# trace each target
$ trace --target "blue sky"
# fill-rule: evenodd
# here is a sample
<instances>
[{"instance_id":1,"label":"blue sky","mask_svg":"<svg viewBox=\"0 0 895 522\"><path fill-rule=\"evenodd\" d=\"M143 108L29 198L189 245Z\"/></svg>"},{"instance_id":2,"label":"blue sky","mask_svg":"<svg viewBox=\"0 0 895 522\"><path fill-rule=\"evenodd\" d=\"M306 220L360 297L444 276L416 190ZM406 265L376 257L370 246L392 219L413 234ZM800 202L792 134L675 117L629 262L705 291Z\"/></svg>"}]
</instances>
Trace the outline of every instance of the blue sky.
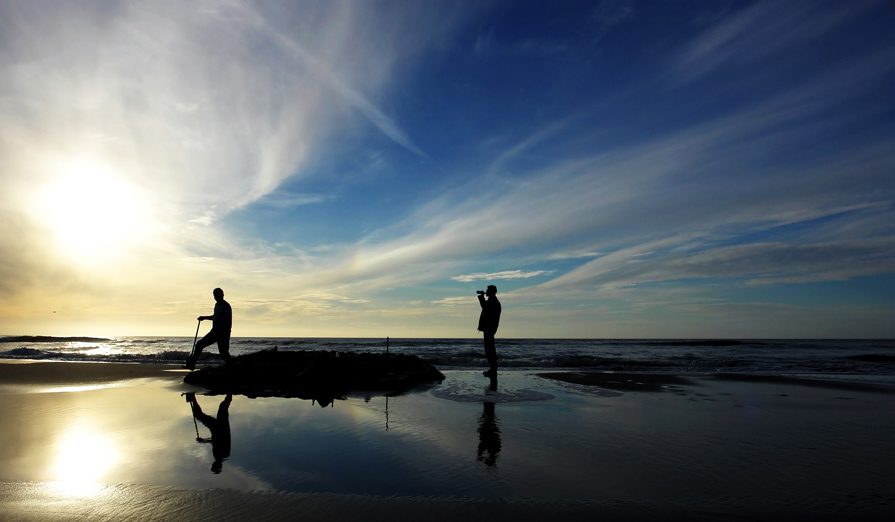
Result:
<instances>
[{"instance_id":1,"label":"blue sky","mask_svg":"<svg viewBox=\"0 0 895 522\"><path fill-rule=\"evenodd\" d=\"M293 2L205 1L1 2L0 173L4 185L0 231L0 334L190 335L196 315L210 313L212 287L221 286L234 308L236 336L472 337L478 313L475 291L495 283L505 310L500 337L895 337L895 62L895 6L889 2L712 1L492 2Z\"/></svg>"}]
</instances>

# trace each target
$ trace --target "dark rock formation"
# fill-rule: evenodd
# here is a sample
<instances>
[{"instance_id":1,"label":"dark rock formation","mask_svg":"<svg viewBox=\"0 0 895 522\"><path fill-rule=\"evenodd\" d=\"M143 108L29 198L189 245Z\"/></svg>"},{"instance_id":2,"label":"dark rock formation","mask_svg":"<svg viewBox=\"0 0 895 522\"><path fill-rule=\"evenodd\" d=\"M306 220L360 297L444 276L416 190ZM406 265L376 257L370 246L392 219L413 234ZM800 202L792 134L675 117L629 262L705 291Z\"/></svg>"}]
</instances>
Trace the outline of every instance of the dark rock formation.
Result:
<instances>
[{"instance_id":1,"label":"dark rock formation","mask_svg":"<svg viewBox=\"0 0 895 522\"><path fill-rule=\"evenodd\" d=\"M231 364L203 368L186 375L184 382L204 387L213 393L225 393L240 394L250 397L273 396L313 399L325 404L351 393L366 392L375 392L379 394L398 394L416 388L439 383L445 376L433 366L415 356L362 353L344 353L324 351L279 351L275 348L233 358Z\"/></svg>"}]
</instances>

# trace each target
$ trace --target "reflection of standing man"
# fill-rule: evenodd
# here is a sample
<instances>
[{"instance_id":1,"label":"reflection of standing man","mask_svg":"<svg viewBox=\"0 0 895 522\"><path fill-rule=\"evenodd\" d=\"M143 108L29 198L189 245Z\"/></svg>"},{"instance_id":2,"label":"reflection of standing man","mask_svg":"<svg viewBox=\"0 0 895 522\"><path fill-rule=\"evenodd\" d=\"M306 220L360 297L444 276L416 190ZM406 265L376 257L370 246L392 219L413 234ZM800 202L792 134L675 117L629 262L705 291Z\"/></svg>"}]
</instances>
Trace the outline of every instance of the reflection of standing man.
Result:
<instances>
[{"instance_id":1,"label":"reflection of standing man","mask_svg":"<svg viewBox=\"0 0 895 522\"><path fill-rule=\"evenodd\" d=\"M193 356L187 359L187 368L193 370L198 359L203 349L213 343L217 343L220 355L224 362L229 364L231 360L229 352L229 345L232 323L232 309L228 302L224 300L224 291L218 287L213 290L213 295L216 302L213 315L209 316L202 316L198 317L198 321L209 320L213 321L212 329L200 340L195 344L195 352Z\"/></svg>"},{"instance_id":2,"label":"reflection of standing man","mask_svg":"<svg viewBox=\"0 0 895 522\"><path fill-rule=\"evenodd\" d=\"M497 291L495 285L489 285L485 291L478 291L477 294L482 310L479 320L478 326L478 330L483 332L484 336L484 344L485 354L490 366L489 370L482 373L490 377L496 376L497 372L497 360L495 342L495 335L498 328L501 312L501 305L496 296ZM488 297L486 301L485 296Z\"/></svg>"},{"instance_id":3,"label":"reflection of standing man","mask_svg":"<svg viewBox=\"0 0 895 522\"><path fill-rule=\"evenodd\" d=\"M231 435L229 421L229 407L232 400L232 396L228 394L224 400L220 404L216 418L202 412L201 408L196 399L194 393L187 393L187 400L190 404L195 418L208 428L211 433L212 452L214 459L211 469L212 472L216 474L221 472L224 460L230 456L231 446ZM207 442L207 440L197 438L198 442Z\"/></svg>"},{"instance_id":4,"label":"reflection of standing man","mask_svg":"<svg viewBox=\"0 0 895 522\"><path fill-rule=\"evenodd\" d=\"M501 448L501 442L500 431L495 413L495 404L492 402L485 402L483 412L479 420L479 425L478 429L479 437L478 454L477 459L490 467L495 466L497 462Z\"/></svg>"}]
</instances>

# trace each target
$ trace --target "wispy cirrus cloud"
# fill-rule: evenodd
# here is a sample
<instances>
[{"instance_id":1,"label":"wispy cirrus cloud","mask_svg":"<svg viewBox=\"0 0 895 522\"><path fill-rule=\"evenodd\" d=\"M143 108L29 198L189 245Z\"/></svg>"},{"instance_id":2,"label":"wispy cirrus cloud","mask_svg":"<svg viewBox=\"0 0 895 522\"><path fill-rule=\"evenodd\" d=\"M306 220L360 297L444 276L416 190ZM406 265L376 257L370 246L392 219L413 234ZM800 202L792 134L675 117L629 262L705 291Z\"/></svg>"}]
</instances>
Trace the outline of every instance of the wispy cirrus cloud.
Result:
<instances>
[{"instance_id":1,"label":"wispy cirrus cloud","mask_svg":"<svg viewBox=\"0 0 895 522\"><path fill-rule=\"evenodd\" d=\"M292 193L284 191L278 191L267 195L257 202L266 206L278 208L291 208L305 205L316 204L331 200L336 196L308 193L310 194Z\"/></svg>"},{"instance_id":2,"label":"wispy cirrus cloud","mask_svg":"<svg viewBox=\"0 0 895 522\"><path fill-rule=\"evenodd\" d=\"M878 229L890 216L894 187L884 180L895 164L895 134L883 132L834 151L821 147L821 137L846 132L854 123L855 102L895 70L893 50L884 50L861 61L842 63L823 73L824 82L813 78L727 113L715 114L689 126L590 156L558 157L550 166L504 178L500 173L507 161L526 151L534 153L568 137L580 127L551 123L499 154L488 168L486 181L453 188L417 208L407 219L370 237L353 267L366 277L395 272L400 266L432 266L510 251L524 245L524 252L536 252L550 245L589 245L585 252L570 246L551 249L576 254L543 254L543 259L557 260L603 256L586 265L594 268L603 263L645 262L643 245L661 244L669 264L678 256L719 247L718 237L731 242L755 242L751 235L801 223L818 233L844 221L837 218L849 209L867 208L867 226ZM778 155L797 159L782 166L766 167L765 158ZM871 100L864 109L869 114L876 108ZM804 150L815 150L815 154L799 157Z\"/></svg>"},{"instance_id":3,"label":"wispy cirrus cloud","mask_svg":"<svg viewBox=\"0 0 895 522\"><path fill-rule=\"evenodd\" d=\"M445 4L427 9L397 7L389 13L363 3L294 2L268 5L238 2L213 5L164 2L128 2L109 12L85 3L66 7L66 17L46 17L40 1L7 8L3 30L8 41L19 44L6 50L4 125L0 126L0 146L17 142L28 151L92 151L121 175L139 181L144 191L155 191L176 204L162 214L175 219L212 222L276 189L287 177L301 177L308 162L321 149L317 144L361 116L389 139L417 155L427 157L406 132L375 103L392 79L390 70L435 42L449 30L443 22L464 13ZM289 22L314 19L297 32ZM381 19L384 26L371 27L370 18ZM205 212L215 205L214 215Z\"/></svg>"},{"instance_id":4,"label":"wispy cirrus cloud","mask_svg":"<svg viewBox=\"0 0 895 522\"><path fill-rule=\"evenodd\" d=\"M502 280L525 279L545 275L551 275L553 271L538 270L534 271L511 270L489 273L474 273L452 277L451 279L460 282L469 282L481 280Z\"/></svg>"},{"instance_id":5,"label":"wispy cirrus cloud","mask_svg":"<svg viewBox=\"0 0 895 522\"><path fill-rule=\"evenodd\" d=\"M761 66L769 62L781 66L770 58L778 58L784 49L794 59L801 49L809 50L818 38L856 19L875 7L870 3L831 3L820 8L810 3L798 3L757 2L724 19L697 37L683 49L673 65L677 77L688 83L728 66Z\"/></svg>"},{"instance_id":6,"label":"wispy cirrus cloud","mask_svg":"<svg viewBox=\"0 0 895 522\"><path fill-rule=\"evenodd\" d=\"M524 291L534 294L564 290L625 287L650 283L717 279L733 280L745 285L809 282L842 281L857 277L892 273L895 260L895 238L860 241L843 240L834 242L802 244L778 243L760 243L720 246L683 238L679 241L669 241L646 245L650 251L643 257L644 247L625 249L587 263L555 279Z\"/></svg>"},{"instance_id":7,"label":"wispy cirrus cloud","mask_svg":"<svg viewBox=\"0 0 895 522\"><path fill-rule=\"evenodd\" d=\"M599 147L597 154L558 156L549 165L529 170L514 164L512 177L504 173L509 162L526 154L535 155L580 132L581 118L553 119L484 162L485 179L451 188L412 210L406 219L372 232L354 247L350 264L340 264L338 256L325 262L329 267L315 280L350 284L367 289L413 285L447 276L460 283L497 277L497 273L461 272L461 276L448 276L491 256L515 252L528 259L554 261L596 258L570 271L506 271L556 277L530 289L615 287L688 278L729 277L753 282L842 277L885 271L887 246L869 241L861 255L874 255L881 261L860 271L841 271L800 260L787 272L785 261L825 253L845 267L861 258L850 248L833 246L842 239L827 235L861 215L862 229L888 235L894 186L883 181L894 166L895 135L883 132L832 151L818 148L815 154L778 166L766 167L765 157L779 155L798 158L800 151L819 147L818 136L841 133L854 124L854 105L864 92L892 73L891 50L884 49L860 62L840 63L823 73L824 82L812 78L730 112L713 114L693 124L614 148ZM814 237L772 248L774 239L752 237L800 224ZM838 218L851 210L861 211L848 219ZM738 251L731 244L756 245Z\"/></svg>"},{"instance_id":8,"label":"wispy cirrus cloud","mask_svg":"<svg viewBox=\"0 0 895 522\"><path fill-rule=\"evenodd\" d=\"M751 145L759 146L767 135L807 114L795 112L768 118L767 106L761 104L737 115L726 117L630 148L558 164L529 175L515 185L495 183L493 195L469 200L467 186L453 190L417 209L406 222L396 226L404 233L388 240L367 242L353 267L371 277L376 272L393 273L398 266L438 263L504 251L520 244L533 250L553 242L592 240L592 247L580 255L617 252L626 245L651 243L659 239L698 234L711 239L717 235L744 234L788 224L818 220L840 214L844 208L887 200L891 196L879 181L895 163L895 158L886 149L885 143L895 143L895 137L879 136L879 147L871 145L840 156L837 161L789 169L785 176L772 171L752 175ZM849 182L834 193L828 188L848 172ZM876 190L875 198L868 202L864 194Z\"/></svg>"},{"instance_id":9,"label":"wispy cirrus cloud","mask_svg":"<svg viewBox=\"0 0 895 522\"><path fill-rule=\"evenodd\" d=\"M443 298L439 300L432 301L431 304L438 306L445 306L449 307L458 306L469 306L471 302L474 302L475 297L465 296L459 297L449 297Z\"/></svg>"},{"instance_id":10,"label":"wispy cirrus cloud","mask_svg":"<svg viewBox=\"0 0 895 522\"><path fill-rule=\"evenodd\" d=\"M552 260L575 259L599 257L602 253L587 249L575 249L577 250L572 250L557 252L549 255L548 259Z\"/></svg>"}]
</instances>

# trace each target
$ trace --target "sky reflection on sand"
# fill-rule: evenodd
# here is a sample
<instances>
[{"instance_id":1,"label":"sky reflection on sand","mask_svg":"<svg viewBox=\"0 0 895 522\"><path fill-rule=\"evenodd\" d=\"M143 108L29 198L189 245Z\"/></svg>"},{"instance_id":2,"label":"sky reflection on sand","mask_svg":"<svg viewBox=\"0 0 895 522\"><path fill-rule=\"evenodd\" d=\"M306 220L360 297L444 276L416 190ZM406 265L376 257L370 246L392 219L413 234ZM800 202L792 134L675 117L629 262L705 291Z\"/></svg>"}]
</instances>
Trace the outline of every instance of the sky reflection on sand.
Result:
<instances>
[{"instance_id":1,"label":"sky reflection on sand","mask_svg":"<svg viewBox=\"0 0 895 522\"><path fill-rule=\"evenodd\" d=\"M196 400L205 415L219 416L225 396L209 396L173 380L77 393L0 394L0 411L7 413L5 428L0 430L0 480L52 482L72 495L90 495L101 490L94 483L411 497L502 498L574 501L702 501L706 499L868 496L891 476L895 455L889 441L895 436L895 422L880 412L888 411L891 395L752 383L697 380L693 384L648 393L619 391L608 395L587 387L550 381L518 371L501 375L496 390L477 372L447 371L447 380L434 390L386 398L385 396L351 397L322 407L308 400L233 396L227 409L231 437L229 456L218 473L211 472L214 456L208 428L195 417L182 392L197 391ZM543 400L501 402L498 400L457 401L439 395L465 393L479 398L539 397Z\"/></svg>"}]
</instances>

